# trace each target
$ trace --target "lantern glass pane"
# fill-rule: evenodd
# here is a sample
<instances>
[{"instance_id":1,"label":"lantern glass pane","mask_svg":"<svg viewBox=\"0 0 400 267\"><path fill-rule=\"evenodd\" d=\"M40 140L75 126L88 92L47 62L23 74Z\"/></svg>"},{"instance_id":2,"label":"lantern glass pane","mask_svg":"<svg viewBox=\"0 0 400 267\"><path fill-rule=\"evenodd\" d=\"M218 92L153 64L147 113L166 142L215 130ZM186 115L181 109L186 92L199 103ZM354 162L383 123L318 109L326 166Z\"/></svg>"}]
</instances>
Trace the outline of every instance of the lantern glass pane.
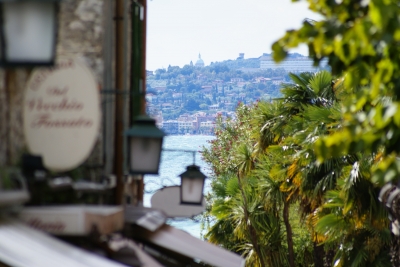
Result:
<instances>
[{"instance_id":1,"label":"lantern glass pane","mask_svg":"<svg viewBox=\"0 0 400 267\"><path fill-rule=\"evenodd\" d=\"M6 49L4 57L7 61L14 62L26 62L45 61L50 62L53 56L55 41L55 13L56 11L54 2L22 1L17 1L13 2L7 2L3 3L4 32L6 45Z\"/></svg>"},{"instance_id":2,"label":"lantern glass pane","mask_svg":"<svg viewBox=\"0 0 400 267\"><path fill-rule=\"evenodd\" d=\"M182 177L181 182L181 201L184 203L196 203L201 204L203 195L203 191L204 179L202 178L188 178Z\"/></svg>"},{"instance_id":3,"label":"lantern glass pane","mask_svg":"<svg viewBox=\"0 0 400 267\"><path fill-rule=\"evenodd\" d=\"M162 139L158 138L130 137L130 165L131 173L142 174L158 174L158 170L160 161L161 150L162 144Z\"/></svg>"}]
</instances>

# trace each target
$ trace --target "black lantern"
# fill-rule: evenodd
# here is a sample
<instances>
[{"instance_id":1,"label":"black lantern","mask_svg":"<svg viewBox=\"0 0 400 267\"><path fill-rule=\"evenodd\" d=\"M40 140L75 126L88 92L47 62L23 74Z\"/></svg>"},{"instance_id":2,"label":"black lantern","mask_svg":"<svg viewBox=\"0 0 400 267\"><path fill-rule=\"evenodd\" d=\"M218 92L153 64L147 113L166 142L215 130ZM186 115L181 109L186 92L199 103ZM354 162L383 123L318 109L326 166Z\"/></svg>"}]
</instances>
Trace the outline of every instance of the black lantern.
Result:
<instances>
[{"instance_id":1,"label":"black lantern","mask_svg":"<svg viewBox=\"0 0 400 267\"><path fill-rule=\"evenodd\" d=\"M61 0L0 0L0 65L6 67L42 66L46 66L54 65L57 39L57 26L58 5Z\"/></svg>"},{"instance_id":2,"label":"black lantern","mask_svg":"<svg viewBox=\"0 0 400 267\"><path fill-rule=\"evenodd\" d=\"M192 205L202 205L203 197L203 193L204 185L206 177L200 170L199 166L193 164L193 165L188 166L186 171L180 175L181 179L181 188L180 186L181 194L181 204Z\"/></svg>"},{"instance_id":3,"label":"black lantern","mask_svg":"<svg viewBox=\"0 0 400 267\"><path fill-rule=\"evenodd\" d=\"M156 127L155 120L146 115L140 115L135 120L132 128L127 131L125 135L128 137L129 151L129 160L130 174L158 174L161 155L163 138L165 136L164 132Z\"/></svg>"}]
</instances>

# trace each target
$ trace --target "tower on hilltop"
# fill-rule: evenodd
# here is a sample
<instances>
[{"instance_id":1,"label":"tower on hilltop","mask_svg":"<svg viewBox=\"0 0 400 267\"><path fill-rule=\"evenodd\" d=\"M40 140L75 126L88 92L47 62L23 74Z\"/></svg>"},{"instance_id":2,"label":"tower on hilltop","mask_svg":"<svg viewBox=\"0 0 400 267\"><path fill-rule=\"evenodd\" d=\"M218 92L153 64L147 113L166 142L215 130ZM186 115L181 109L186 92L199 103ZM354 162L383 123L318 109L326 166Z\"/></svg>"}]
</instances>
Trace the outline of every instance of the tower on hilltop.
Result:
<instances>
[{"instance_id":1,"label":"tower on hilltop","mask_svg":"<svg viewBox=\"0 0 400 267\"><path fill-rule=\"evenodd\" d=\"M201 54L199 53L198 59L195 64L196 67L200 67L201 68L205 66L204 62L201 58Z\"/></svg>"}]
</instances>

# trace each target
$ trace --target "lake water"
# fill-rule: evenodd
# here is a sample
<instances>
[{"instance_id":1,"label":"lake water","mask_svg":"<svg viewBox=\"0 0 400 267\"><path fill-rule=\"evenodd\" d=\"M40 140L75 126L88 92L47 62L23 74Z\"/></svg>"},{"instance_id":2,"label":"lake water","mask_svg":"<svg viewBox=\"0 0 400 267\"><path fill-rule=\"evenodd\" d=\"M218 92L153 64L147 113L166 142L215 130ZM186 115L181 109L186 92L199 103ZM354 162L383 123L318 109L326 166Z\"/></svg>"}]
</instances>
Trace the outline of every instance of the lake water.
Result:
<instances>
[{"instance_id":1,"label":"lake water","mask_svg":"<svg viewBox=\"0 0 400 267\"><path fill-rule=\"evenodd\" d=\"M154 192L165 186L180 185L180 179L179 175L185 171L187 166L193 164L193 153L180 151L172 151L164 150L162 153L159 175L145 175L144 179L145 187L144 206L150 207L150 199ZM201 152L203 146L209 147L208 141L214 139L214 136L194 135L173 135L165 137L163 147L164 149L196 151L195 156L195 163L205 175L209 176L210 172L210 167L202 160L200 150ZM199 238L201 234L200 223L197 222L191 219L171 219L167 223L177 228L188 232L192 235ZM210 182L207 178L204 191L207 192L210 187Z\"/></svg>"}]
</instances>

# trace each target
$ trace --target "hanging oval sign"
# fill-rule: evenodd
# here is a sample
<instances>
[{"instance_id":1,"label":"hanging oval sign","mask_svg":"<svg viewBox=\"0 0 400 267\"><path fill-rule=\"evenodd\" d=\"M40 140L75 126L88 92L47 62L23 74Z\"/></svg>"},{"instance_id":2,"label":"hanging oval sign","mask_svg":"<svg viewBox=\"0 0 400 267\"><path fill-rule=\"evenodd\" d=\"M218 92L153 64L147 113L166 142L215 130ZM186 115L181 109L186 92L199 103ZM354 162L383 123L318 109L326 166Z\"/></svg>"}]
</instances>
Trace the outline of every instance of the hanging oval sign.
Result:
<instances>
[{"instance_id":1,"label":"hanging oval sign","mask_svg":"<svg viewBox=\"0 0 400 267\"><path fill-rule=\"evenodd\" d=\"M90 154L97 139L100 125L100 102L97 83L92 73L83 63L73 59L62 59L53 68L39 68L33 71L26 88L23 111L25 139L30 153L42 156L45 167L54 171L67 171L75 168L84 162Z\"/></svg>"},{"instance_id":2,"label":"hanging oval sign","mask_svg":"<svg viewBox=\"0 0 400 267\"><path fill-rule=\"evenodd\" d=\"M170 218L178 217L182 217L189 218L202 213L205 209L205 200L203 196L202 205L190 205L180 204L180 186L171 186L169 187L165 187L155 192L151 198L151 207L157 209L162 210Z\"/></svg>"}]
</instances>

